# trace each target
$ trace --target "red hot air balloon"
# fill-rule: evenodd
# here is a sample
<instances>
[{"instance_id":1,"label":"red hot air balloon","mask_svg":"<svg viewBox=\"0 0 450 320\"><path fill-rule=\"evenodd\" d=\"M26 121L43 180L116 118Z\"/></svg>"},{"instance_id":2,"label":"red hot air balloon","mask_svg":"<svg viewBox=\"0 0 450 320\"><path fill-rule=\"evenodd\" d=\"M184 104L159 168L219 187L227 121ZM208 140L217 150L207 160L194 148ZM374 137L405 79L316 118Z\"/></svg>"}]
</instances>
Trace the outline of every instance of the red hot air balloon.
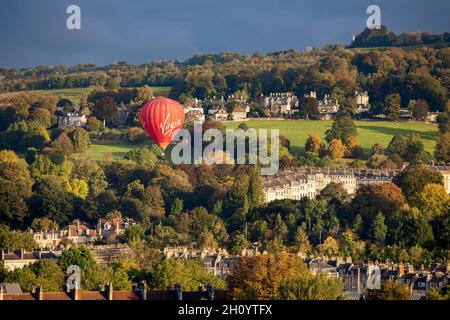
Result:
<instances>
[{"instance_id":1,"label":"red hot air balloon","mask_svg":"<svg viewBox=\"0 0 450 320\"><path fill-rule=\"evenodd\" d=\"M156 144L158 144L164 151L182 127L185 120L185 115L183 107L176 101L163 97L151 100L144 105L141 111L141 120L143 127Z\"/></svg>"}]
</instances>

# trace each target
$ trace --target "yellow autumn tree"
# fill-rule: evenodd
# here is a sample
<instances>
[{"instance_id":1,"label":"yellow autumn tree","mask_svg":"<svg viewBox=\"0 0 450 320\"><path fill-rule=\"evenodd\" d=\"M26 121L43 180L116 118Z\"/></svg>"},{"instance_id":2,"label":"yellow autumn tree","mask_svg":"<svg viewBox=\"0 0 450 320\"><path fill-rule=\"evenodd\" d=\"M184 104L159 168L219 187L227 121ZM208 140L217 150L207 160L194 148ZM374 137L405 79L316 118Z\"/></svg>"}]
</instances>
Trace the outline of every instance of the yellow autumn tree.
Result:
<instances>
[{"instance_id":1,"label":"yellow autumn tree","mask_svg":"<svg viewBox=\"0 0 450 320\"><path fill-rule=\"evenodd\" d=\"M438 217L450 211L450 197L443 186L439 184L430 183L430 184L425 185L421 192L415 197L414 201L414 205L418 207L426 218L428 220Z\"/></svg>"},{"instance_id":2,"label":"yellow autumn tree","mask_svg":"<svg viewBox=\"0 0 450 320\"><path fill-rule=\"evenodd\" d=\"M346 149L346 147L345 147L340 139L333 139L330 143L330 144L328 148L328 153L331 159L336 160L341 158L345 155Z\"/></svg>"},{"instance_id":3,"label":"yellow autumn tree","mask_svg":"<svg viewBox=\"0 0 450 320\"><path fill-rule=\"evenodd\" d=\"M308 138L305 144L305 150L308 152L318 153L320 149L322 142L322 141L319 135L315 133L310 133L312 134L309 134Z\"/></svg>"},{"instance_id":4,"label":"yellow autumn tree","mask_svg":"<svg viewBox=\"0 0 450 320\"><path fill-rule=\"evenodd\" d=\"M280 285L283 281L294 278L305 272L308 272L305 265L298 256L290 255L286 253L281 253L277 254L269 254L247 257L243 257L237 265L235 265L227 280L230 296L234 299L254 299L258 300L277 299L279 296Z\"/></svg>"}]
</instances>

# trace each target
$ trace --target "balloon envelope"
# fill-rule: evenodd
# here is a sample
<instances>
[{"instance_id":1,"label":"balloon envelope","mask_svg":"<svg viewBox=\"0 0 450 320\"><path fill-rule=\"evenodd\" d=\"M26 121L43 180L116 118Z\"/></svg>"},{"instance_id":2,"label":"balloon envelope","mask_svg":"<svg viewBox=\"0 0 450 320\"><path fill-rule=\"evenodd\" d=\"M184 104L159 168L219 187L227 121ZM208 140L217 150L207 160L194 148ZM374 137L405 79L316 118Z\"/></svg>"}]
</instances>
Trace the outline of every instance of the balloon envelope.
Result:
<instances>
[{"instance_id":1,"label":"balloon envelope","mask_svg":"<svg viewBox=\"0 0 450 320\"><path fill-rule=\"evenodd\" d=\"M164 151L182 127L185 120L185 115L183 107L176 101L166 98L157 98L152 100L151 100L144 105L141 111L141 121L144 128L154 142L160 146Z\"/></svg>"}]
</instances>

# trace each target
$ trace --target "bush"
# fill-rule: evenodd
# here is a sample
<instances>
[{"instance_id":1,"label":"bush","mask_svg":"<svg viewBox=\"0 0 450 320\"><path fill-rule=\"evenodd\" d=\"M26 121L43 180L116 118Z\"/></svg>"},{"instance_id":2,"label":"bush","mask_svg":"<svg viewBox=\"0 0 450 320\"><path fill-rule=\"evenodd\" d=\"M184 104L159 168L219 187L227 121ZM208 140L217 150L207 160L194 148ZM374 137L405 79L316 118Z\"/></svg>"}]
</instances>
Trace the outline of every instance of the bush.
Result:
<instances>
[{"instance_id":1,"label":"bush","mask_svg":"<svg viewBox=\"0 0 450 320\"><path fill-rule=\"evenodd\" d=\"M136 127L130 127L127 132L127 137L130 142L139 143L143 142L144 141L146 137L146 133L145 132L142 128Z\"/></svg>"}]
</instances>

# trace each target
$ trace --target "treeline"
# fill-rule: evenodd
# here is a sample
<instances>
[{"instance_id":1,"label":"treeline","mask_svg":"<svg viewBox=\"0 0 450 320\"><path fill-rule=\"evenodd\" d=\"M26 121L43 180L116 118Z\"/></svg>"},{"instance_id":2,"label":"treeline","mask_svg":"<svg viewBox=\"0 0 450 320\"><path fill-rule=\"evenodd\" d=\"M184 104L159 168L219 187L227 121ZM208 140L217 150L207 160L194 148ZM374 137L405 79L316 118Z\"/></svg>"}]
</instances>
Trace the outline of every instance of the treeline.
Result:
<instances>
[{"instance_id":1,"label":"treeline","mask_svg":"<svg viewBox=\"0 0 450 320\"><path fill-rule=\"evenodd\" d=\"M387 27L383 25L378 29L369 29L367 28L362 32L356 36L350 47L356 48L375 47L394 47L418 45L422 45L437 44L450 41L450 33L446 32L442 34L434 34L427 32L410 32L397 35L394 33L389 31Z\"/></svg>"},{"instance_id":2,"label":"treeline","mask_svg":"<svg viewBox=\"0 0 450 320\"><path fill-rule=\"evenodd\" d=\"M293 92L300 97L311 91L316 91L319 97L329 94L340 102L353 95L356 90L368 91L372 107L381 109L388 94L400 94L400 105L406 108L411 100L426 100L430 111L446 111L448 98L450 52L448 47L440 48L432 48L424 47L409 51L398 48L377 49L360 52L356 50L349 50L342 45L328 45L321 49L314 49L307 52L300 52L293 50L271 53L264 55L257 53L251 56L229 53L198 55L184 62L156 62L139 66L135 66L122 62L102 68L95 68L91 71L82 68L66 71L66 67L54 68L47 72L42 71L43 67L18 71L11 69L1 69L1 73L4 77L0 83L0 91L13 91L27 89L37 89L100 85L107 87L136 87L145 85L160 86L172 86L171 97L184 101L190 97L203 98L226 96L236 92L255 100L262 94L266 95L272 92Z\"/></svg>"}]
</instances>

